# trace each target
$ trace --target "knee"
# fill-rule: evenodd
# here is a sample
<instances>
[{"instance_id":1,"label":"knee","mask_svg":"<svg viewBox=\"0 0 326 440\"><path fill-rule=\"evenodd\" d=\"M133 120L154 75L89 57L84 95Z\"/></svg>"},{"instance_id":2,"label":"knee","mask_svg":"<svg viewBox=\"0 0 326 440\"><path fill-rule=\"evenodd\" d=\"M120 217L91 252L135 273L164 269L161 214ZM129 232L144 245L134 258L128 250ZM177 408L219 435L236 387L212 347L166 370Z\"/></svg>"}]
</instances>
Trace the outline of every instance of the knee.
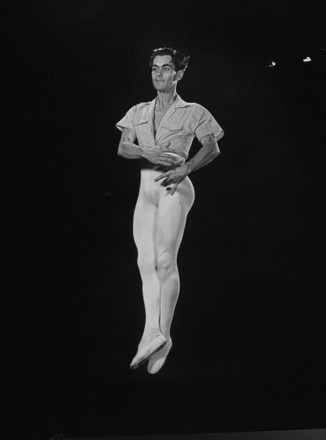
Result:
<instances>
[{"instance_id":1,"label":"knee","mask_svg":"<svg viewBox=\"0 0 326 440\"><path fill-rule=\"evenodd\" d=\"M163 251L158 253L157 258L157 269L159 276L163 278L175 271L176 267L176 263L175 259L171 253L167 251Z\"/></svg>"},{"instance_id":2,"label":"knee","mask_svg":"<svg viewBox=\"0 0 326 440\"><path fill-rule=\"evenodd\" d=\"M147 277L151 275L155 272L155 261L147 255L145 254L139 254L138 257L137 262L140 273L142 278Z\"/></svg>"}]
</instances>

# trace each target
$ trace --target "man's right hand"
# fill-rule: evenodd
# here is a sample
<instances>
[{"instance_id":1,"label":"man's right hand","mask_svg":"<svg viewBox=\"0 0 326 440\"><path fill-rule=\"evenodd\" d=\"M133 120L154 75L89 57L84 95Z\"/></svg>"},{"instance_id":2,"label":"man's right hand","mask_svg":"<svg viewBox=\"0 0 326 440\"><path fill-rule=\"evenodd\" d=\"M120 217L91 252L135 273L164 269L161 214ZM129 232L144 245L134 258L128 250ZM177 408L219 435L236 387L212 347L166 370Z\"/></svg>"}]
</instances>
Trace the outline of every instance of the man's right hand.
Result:
<instances>
[{"instance_id":1,"label":"man's right hand","mask_svg":"<svg viewBox=\"0 0 326 440\"><path fill-rule=\"evenodd\" d=\"M159 165L163 167L171 169L178 165L180 162L180 158L167 154L169 144L165 145L158 145L154 147L148 147L142 148L143 154L145 159L154 164Z\"/></svg>"}]
</instances>

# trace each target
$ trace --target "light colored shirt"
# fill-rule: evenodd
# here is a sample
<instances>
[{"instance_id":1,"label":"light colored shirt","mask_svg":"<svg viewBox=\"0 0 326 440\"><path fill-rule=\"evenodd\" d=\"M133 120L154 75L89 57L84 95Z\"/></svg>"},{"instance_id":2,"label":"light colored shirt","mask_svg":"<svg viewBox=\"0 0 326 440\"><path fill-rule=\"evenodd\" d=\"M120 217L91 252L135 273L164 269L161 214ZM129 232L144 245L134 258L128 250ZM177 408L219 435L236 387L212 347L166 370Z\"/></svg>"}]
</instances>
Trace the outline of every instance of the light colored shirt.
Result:
<instances>
[{"instance_id":1,"label":"light colored shirt","mask_svg":"<svg viewBox=\"0 0 326 440\"><path fill-rule=\"evenodd\" d=\"M186 102L177 95L177 98L164 115L155 134L154 127L155 98L153 101L140 103L132 107L126 114L116 125L121 132L125 128L131 128L135 130L138 144L144 147L153 147L160 144L162 145L170 143L168 147L169 151L178 154L187 159L195 135L200 142L205 135L212 134L217 140L222 137L224 133L221 127L217 122L209 111L199 104Z\"/></svg>"}]
</instances>

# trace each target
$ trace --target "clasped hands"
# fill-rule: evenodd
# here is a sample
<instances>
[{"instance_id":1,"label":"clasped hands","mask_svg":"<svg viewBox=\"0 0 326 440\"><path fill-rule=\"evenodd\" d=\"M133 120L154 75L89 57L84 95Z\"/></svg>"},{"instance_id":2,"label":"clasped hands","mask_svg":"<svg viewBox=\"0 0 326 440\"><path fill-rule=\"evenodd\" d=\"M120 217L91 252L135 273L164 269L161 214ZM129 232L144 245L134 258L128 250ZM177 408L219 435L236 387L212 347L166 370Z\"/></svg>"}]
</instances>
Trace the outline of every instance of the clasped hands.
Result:
<instances>
[{"instance_id":1,"label":"clasped hands","mask_svg":"<svg viewBox=\"0 0 326 440\"><path fill-rule=\"evenodd\" d=\"M183 159L177 157L172 155L168 154L169 150L168 147L170 143L163 145L158 145L153 147L146 148L146 159L150 161L151 163L159 165L168 169L153 180L156 182L162 180L161 185L164 187L170 187L170 195L173 195L176 190L178 185L183 181L188 174L188 166L183 163Z\"/></svg>"}]
</instances>

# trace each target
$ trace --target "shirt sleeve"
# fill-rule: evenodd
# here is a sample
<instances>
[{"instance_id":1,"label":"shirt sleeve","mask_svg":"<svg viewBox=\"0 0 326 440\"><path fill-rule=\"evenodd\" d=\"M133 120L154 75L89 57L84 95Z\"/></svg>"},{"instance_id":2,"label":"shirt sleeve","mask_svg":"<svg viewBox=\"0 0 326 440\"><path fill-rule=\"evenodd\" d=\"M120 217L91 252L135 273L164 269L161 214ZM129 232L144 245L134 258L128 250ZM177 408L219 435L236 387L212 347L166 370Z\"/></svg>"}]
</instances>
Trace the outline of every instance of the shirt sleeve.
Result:
<instances>
[{"instance_id":1,"label":"shirt sleeve","mask_svg":"<svg viewBox=\"0 0 326 440\"><path fill-rule=\"evenodd\" d=\"M136 113L136 106L131 107L122 119L116 123L116 127L121 131L123 131L124 128L134 128L134 120Z\"/></svg>"},{"instance_id":2,"label":"shirt sleeve","mask_svg":"<svg viewBox=\"0 0 326 440\"><path fill-rule=\"evenodd\" d=\"M194 131L195 135L199 141L206 135L213 134L216 139L220 139L224 134L224 132L222 128L208 110L201 106L200 105L200 109L199 117L197 121L195 130Z\"/></svg>"}]
</instances>

